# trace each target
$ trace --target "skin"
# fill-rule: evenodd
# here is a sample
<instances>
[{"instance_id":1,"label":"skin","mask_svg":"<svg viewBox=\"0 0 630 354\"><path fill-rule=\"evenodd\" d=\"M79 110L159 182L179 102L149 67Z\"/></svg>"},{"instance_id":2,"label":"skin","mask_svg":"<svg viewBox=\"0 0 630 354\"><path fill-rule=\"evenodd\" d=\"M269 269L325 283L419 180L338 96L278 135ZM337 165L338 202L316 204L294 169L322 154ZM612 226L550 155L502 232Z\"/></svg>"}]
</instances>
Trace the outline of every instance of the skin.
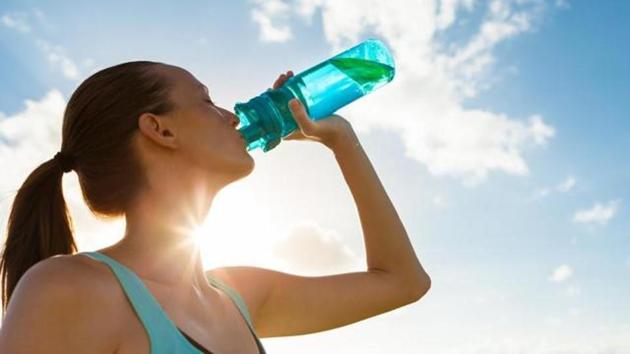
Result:
<instances>
[{"instance_id":1,"label":"skin","mask_svg":"<svg viewBox=\"0 0 630 354\"><path fill-rule=\"evenodd\" d=\"M349 122L338 115L313 122L297 99L288 103L299 128L283 140L306 140L320 143L333 152L356 203L364 235L367 267L365 271L314 277L299 276L263 268L244 266L203 270L199 250L193 242L191 233L207 216L215 195L225 186L248 175L254 169L254 161L245 148L245 143L236 130L238 118L231 112L213 104L199 81L187 71L174 66L163 65L157 70L174 84L169 97L177 105L174 111L164 115L143 114L138 117L139 130L133 140L147 173L149 184L142 190L126 215L127 228L120 242L98 251L115 259L135 272L155 297L173 322L198 342L215 353L258 353L257 347L245 321L228 296L208 283L207 275L220 279L237 291L245 301L251 315L256 333L261 338L313 333L335 328L369 318L419 300L430 288L430 279L418 260L404 228ZM80 255L53 256L31 267L18 283L0 331L0 352L23 353L149 353L149 344L146 334L116 280L105 265ZM279 76L272 87L277 89L294 73L290 71Z\"/></svg>"}]
</instances>

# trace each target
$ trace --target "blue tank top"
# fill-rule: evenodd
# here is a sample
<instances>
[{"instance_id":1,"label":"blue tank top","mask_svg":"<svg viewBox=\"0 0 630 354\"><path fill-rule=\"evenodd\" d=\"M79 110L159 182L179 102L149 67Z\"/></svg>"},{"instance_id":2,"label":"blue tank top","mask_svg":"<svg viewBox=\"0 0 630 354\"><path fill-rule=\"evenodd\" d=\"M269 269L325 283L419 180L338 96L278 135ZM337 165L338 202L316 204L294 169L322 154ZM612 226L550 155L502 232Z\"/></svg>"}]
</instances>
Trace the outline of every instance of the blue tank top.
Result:
<instances>
[{"instance_id":1,"label":"blue tank top","mask_svg":"<svg viewBox=\"0 0 630 354\"><path fill-rule=\"evenodd\" d=\"M166 313L158 302L141 280L133 271L110 257L97 251L77 253L104 263L110 267L121 285L135 312L148 334L151 354L213 354L208 350L204 348L175 325L168 317ZM221 290L229 296L238 308L241 314L245 319L259 349L260 354L265 354L265 350L254 330L246 304L236 291L224 283L208 275L208 280L212 286Z\"/></svg>"}]
</instances>

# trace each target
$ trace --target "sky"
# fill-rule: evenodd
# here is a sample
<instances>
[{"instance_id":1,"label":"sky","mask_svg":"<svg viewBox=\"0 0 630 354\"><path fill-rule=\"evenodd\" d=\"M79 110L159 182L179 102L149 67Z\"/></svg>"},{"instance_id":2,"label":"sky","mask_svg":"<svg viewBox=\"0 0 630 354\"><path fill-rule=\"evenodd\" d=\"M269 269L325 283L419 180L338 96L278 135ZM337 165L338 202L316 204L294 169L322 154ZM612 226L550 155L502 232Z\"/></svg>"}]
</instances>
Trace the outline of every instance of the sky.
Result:
<instances>
[{"instance_id":1,"label":"sky","mask_svg":"<svg viewBox=\"0 0 630 354\"><path fill-rule=\"evenodd\" d=\"M97 70L125 61L144 59L160 61L186 68L209 87L214 102L228 109L268 89L280 73L292 69L296 74L365 39L380 38L392 51L397 68L393 82L337 111L352 124L406 228L420 262L432 278L432 287L420 301L381 315L326 332L298 336L261 339L269 353L320 353L333 351L343 353L630 353L630 157L630 45L630 1L514 0L379 0L161 1L54 2L3 0L0 4L0 155L4 169L0 177L0 224L4 231L13 196L28 174L60 149L62 113L69 96L81 81ZM269 152L251 151L257 165L252 174L220 191L204 224L196 234L206 268L230 265L254 265L305 275L318 275L365 270L366 261L362 234L354 202L333 155L323 145L287 140ZM76 228L76 239L80 252L103 248L121 239L124 221L105 222L92 216L82 200L75 172L64 175L64 191Z\"/></svg>"}]
</instances>

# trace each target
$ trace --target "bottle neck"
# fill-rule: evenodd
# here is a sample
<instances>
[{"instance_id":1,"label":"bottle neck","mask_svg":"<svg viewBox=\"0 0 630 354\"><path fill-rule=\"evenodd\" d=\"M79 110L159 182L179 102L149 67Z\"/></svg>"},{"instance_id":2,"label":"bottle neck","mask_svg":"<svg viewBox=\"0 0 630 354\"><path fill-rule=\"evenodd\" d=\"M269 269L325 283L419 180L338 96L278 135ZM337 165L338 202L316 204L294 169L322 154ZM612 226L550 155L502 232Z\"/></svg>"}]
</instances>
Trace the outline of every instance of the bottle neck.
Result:
<instances>
[{"instance_id":1,"label":"bottle neck","mask_svg":"<svg viewBox=\"0 0 630 354\"><path fill-rule=\"evenodd\" d=\"M281 133L281 126L279 114L270 98L264 93L251 99L246 103L240 103L235 105L235 113L238 115L241 122L241 126L238 130L246 141L248 146L248 151L259 147L266 151L270 150L280 143Z\"/></svg>"}]
</instances>

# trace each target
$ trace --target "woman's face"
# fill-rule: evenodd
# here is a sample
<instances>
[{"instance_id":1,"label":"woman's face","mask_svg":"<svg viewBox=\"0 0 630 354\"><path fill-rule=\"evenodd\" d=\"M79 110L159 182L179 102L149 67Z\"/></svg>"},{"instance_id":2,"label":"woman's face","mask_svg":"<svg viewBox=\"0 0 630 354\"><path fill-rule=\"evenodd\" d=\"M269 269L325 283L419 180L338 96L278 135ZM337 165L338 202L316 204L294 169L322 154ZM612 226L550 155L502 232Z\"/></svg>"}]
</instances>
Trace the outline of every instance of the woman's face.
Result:
<instances>
[{"instance_id":1,"label":"woman's face","mask_svg":"<svg viewBox=\"0 0 630 354\"><path fill-rule=\"evenodd\" d=\"M170 97L175 107L168 115L172 117L176 124L178 151L187 162L224 179L228 182L239 179L249 174L254 169L254 161L247 151L245 141L236 129L239 122L238 116L227 110L214 104L206 86L199 81L189 72L178 67L168 65L164 65L161 70L172 84ZM174 175L179 172L173 171Z\"/></svg>"}]
</instances>

